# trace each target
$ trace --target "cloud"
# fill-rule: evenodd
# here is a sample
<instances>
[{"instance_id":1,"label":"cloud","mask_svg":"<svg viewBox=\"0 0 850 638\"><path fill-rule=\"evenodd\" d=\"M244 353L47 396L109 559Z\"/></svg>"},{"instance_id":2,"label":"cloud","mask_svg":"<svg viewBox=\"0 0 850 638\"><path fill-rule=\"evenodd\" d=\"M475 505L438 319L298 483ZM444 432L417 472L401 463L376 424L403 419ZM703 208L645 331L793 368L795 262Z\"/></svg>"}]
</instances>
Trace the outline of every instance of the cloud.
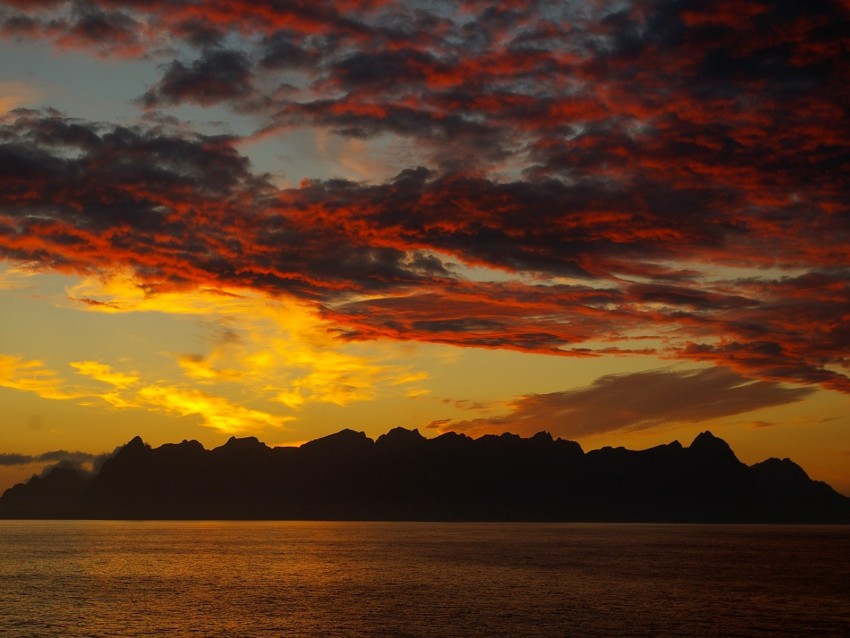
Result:
<instances>
[{"instance_id":1,"label":"cloud","mask_svg":"<svg viewBox=\"0 0 850 638\"><path fill-rule=\"evenodd\" d=\"M140 37L144 27L126 13L119 11L104 11L91 4L74 4L72 19L65 27L62 33L57 35L56 42L60 47L75 48L93 48L99 56L108 57L112 56L135 57L145 54L145 47ZM58 24L48 24L48 30L56 31Z\"/></svg>"},{"instance_id":2,"label":"cloud","mask_svg":"<svg viewBox=\"0 0 850 638\"><path fill-rule=\"evenodd\" d=\"M422 381L423 375L413 373L407 364L389 361L377 351L370 355L355 353L356 349L337 339L315 310L292 300L272 300L252 292L215 289L150 294L130 275L108 279L92 278L82 280L67 291L71 299L105 300L82 305L85 311L112 313L163 313L196 317L207 336L208 350L197 353L165 353L179 364L182 375L165 378L128 370L99 361L75 361L68 364L79 376L73 383L40 362L12 356L0 356L0 385L17 390L35 392L44 398L71 399L88 405L99 399L117 409L140 409L196 418L203 425L229 434L282 427L297 417L291 412L313 402L342 405L374 398L381 387L405 386L392 391L402 395L410 385Z\"/></svg>"},{"instance_id":3,"label":"cloud","mask_svg":"<svg viewBox=\"0 0 850 638\"><path fill-rule=\"evenodd\" d=\"M69 364L80 374L111 386L109 391L80 385L72 386L56 372L37 360L26 360L18 356L0 355L0 387L34 393L43 398L57 400L74 400L84 404L99 399L118 409L138 408L200 418L203 425L225 433L261 430L268 427L279 428L294 417L275 415L241 405L226 398L196 389L162 384L144 384L138 375L119 372L104 364L92 361L76 362ZM39 462L52 459L39 457L20 463ZM11 465L15 458L9 457L4 460Z\"/></svg>"},{"instance_id":4,"label":"cloud","mask_svg":"<svg viewBox=\"0 0 850 638\"><path fill-rule=\"evenodd\" d=\"M91 464L102 455L97 455L84 452L71 452L63 450L56 450L35 455L31 455L10 453L0 454L0 466L28 465L38 463L48 463L72 465L81 467L87 464Z\"/></svg>"},{"instance_id":5,"label":"cloud","mask_svg":"<svg viewBox=\"0 0 850 638\"><path fill-rule=\"evenodd\" d=\"M76 399L83 396L79 391L68 388L63 379L53 370L49 368L41 361L26 359L20 356L0 354L0 387L21 391L34 393L43 398L58 400Z\"/></svg>"},{"instance_id":6,"label":"cloud","mask_svg":"<svg viewBox=\"0 0 850 638\"><path fill-rule=\"evenodd\" d=\"M162 62L160 78L143 99L158 126L121 126L75 120L53 111L10 113L0 127L0 256L66 272L88 274L132 271L147 296L226 286L310 303L347 340L398 339L580 356L601 352L647 352L723 366L760 381L814 384L848 393L850 218L847 214L848 121L839 103L849 81L845 42L850 20L843 4L824 0L801 3L739 2L567 3L544 0L508 10L492 3L211 2L94 0L87 2L7 2L0 13L4 37L40 39L101 54L109 50ZM252 139L295 127L308 127L378 148L387 137L406 141L411 160L386 181L306 180L296 188L276 188L268 177L254 173L236 138L206 136L164 126L167 109L187 102L249 111L260 127ZM206 355L181 352L183 368L198 381L242 374L222 347ZM502 280L484 281L470 275L471 268L500 272ZM195 51L196 60L173 60L176 51Z\"/></svg>"},{"instance_id":7,"label":"cloud","mask_svg":"<svg viewBox=\"0 0 850 638\"><path fill-rule=\"evenodd\" d=\"M8 186L0 196L0 251L7 257L71 272L132 273L134 295L154 303L176 291L236 289L297 299L318 309L349 340L388 338L572 355L640 350L731 366L742 374L767 380L815 383L845 391L849 382L835 367L845 365L850 331L841 319L848 311L847 279L838 257L850 231L836 222L826 236L818 209L795 209L795 220L808 216L810 228L783 235L768 229L775 209L766 209L766 231L757 230L758 211L750 214L748 249L742 252L740 227L715 218L679 214L659 197L656 209L652 190L643 193L533 180L504 182L419 169L406 170L381 185L338 180L310 181L297 188L277 189L253 173L230 139L139 128L107 127L55 115L20 111L7 118L0 155ZM75 296L93 308L120 311L127 298L76 292ZM509 281L478 281L463 276L467 264L505 272ZM746 269L753 276L723 277L712 273L719 263ZM202 376L202 359L183 358L184 368ZM702 209L718 194L708 191L687 205ZM772 278L756 270L769 264L780 267ZM623 345L643 339L646 346Z\"/></svg>"},{"instance_id":8,"label":"cloud","mask_svg":"<svg viewBox=\"0 0 850 638\"><path fill-rule=\"evenodd\" d=\"M273 301L248 289L214 289L165 291L150 295L131 273L106 278L87 278L68 290L70 299L96 299L99 303L84 305L87 311L113 313L157 312L198 317L203 323L209 350L199 353L171 353L184 375L194 384L220 392L230 392L232 382L250 387L255 401L280 403L291 411L315 402L343 405L374 398L381 387L413 384L423 379L422 374L412 372L407 366L382 358L379 353L369 356L357 353L330 330L330 326L313 307L283 296ZM249 412L226 403L206 390L196 392L184 384L168 388L166 395L156 390L137 374L123 373L98 362L78 362L70 364L80 373L114 386L116 392L100 395L116 407L143 407L178 412L193 406L208 425L234 432L238 420L243 430L250 430L250 424L280 425L294 418ZM223 417L229 412L233 418L229 421Z\"/></svg>"},{"instance_id":9,"label":"cloud","mask_svg":"<svg viewBox=\"0 0 850 638\"><path fill-rule=\"evenodd\" d=\"M238 405L222 397L216 396L197 390L158 385L144 387L139 390L136 400L138 405L157 408L178 416L197 416L202 419L203 425L227 434L233 434L247 431L256 432L270 427L279 428L293 417L277 416L258 410Z\"/></svg>"},{"instance_id":10,"label":"cloud","mask_svg":"<svg viewBox=\"0 0 850 638\"><path fill-rule=\"evenodd\" d=\"M435 424L440 431L462 431L476 434L497 433L508 431L528 435L542 431L569 438L579 438L618 430L629 431L645 429L668 423L694 423L748 412L753 410L800 401L814 391L809 388L788 388L776 383L748 380L724 367L686 371L658 370L631 374L603 376L587 387L561 392L527 395L518 398L510 406L510 412L502 416L455 421L443 421Z\"/></svg>"},{"instance_id":11,"label":"cloud","mask_svg":"<svg viewBox=\"0 0 850 638\"><path fill-rule=\"evenodd\" d=\"M78 373L89 377L117 388L125 388L137 384L140 379L138 375L134 374L129 374L116 371L109 366L100 362L92 361L84 361L80 362L72 362L69 364L72 368L76 369Z\"/></svg>"},{"instance_id":12,"label":"cloud","mask_svg":"<svg viewBox=\"0 0 850 638\"><path fill-rule=\"evenodd\" d=\"M91 476L97 474L105 461L116 453L120 447L109 453L95 454L78 451L55 450L33 455L13 453L0 453L0 467L26 467L30 466L36 469L40 467L39 475L43 477L57 466L74 470L86 476Z\"/></svg>"},{"instance_id":13,"label":"cloud","mask_svg":"<svg viewBox=\"0 0 850 638\"><path fill-rule=\"evenodd\" d=\"M35 460L33 456L11 453L2 453L0 456L0 466L7 466L26 465L31 463Z\"/></svg>"},{"instance_id":14,"label":"cloud","mask_svg":"<svg viewBox=\"0 0 850 638\"><path fill-rule=\"evenodd\" d=\"M143 19L139 22L129 13L106 6L109 3L85 2L70 3L61 1L5 2L5 7L0 7L0 34L20 39L27 38L42 38L52 41L58 48L88 50L101 58L116 57L132 58L145 55L147 47L153 43L146 40L147 30ZM45 8L54 8L53 13L45 13ZM17 7L17 11L6 8L10 5Z\"/></svg>"},{"instance_id":15,"label":"cloud","mask_svg":"<svg viewBox=\"0 0 850 638\"><path fill-rule=\"evenodd\" d=\"M188 66L176 60L167 66L164 74L158 84L147 92L141 100L144 106L151 107L161 104L175 104L191 102L206 106L228 100L247 100L252 94L252 75L249 63L245 55L237 51L215 48L204 49L200 58L194 61Z\"/></svg>"},{"instance_id":16,"label":"cloud","mask_svg":"<svg viewBox=\"0 0 850 638\"><path fill-rule=\"evenodd\" d=\"M38 274L37 270L26 266L25 264L19 265L7 265L0 272L0 291L20 290L28 288L30 284L30 280Z\"/></svg>"}]
</instances>

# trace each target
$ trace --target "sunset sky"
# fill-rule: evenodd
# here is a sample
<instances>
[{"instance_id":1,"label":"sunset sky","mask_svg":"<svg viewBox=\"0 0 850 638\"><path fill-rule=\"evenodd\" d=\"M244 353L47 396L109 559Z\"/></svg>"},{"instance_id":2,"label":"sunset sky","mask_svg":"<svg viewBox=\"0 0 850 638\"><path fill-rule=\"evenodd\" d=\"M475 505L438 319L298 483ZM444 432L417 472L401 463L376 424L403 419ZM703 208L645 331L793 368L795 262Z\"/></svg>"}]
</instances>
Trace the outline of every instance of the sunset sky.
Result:
<instances>
[{"instance_id":1,"label":"sunset sky","mask_svg":"<svg viewBox=\"0 0 850 638\"><path fill-rule=\"evenodd\" d=\"M687 444L704 429L728 441L744 463L791 456L813 476L850 495L850 3L846 1L536 1L514 4L482 0L0 0L0 491L62 459L85 463L139 435L151 445L196 438L209 449L235 436L256 436L270 445L298 444L349 427L375 437L399 424L433 437L443 432L532 434L541 430L579 442L587 450L613 444L640 449L677 439Z\"/></svg>"}]
</instances>

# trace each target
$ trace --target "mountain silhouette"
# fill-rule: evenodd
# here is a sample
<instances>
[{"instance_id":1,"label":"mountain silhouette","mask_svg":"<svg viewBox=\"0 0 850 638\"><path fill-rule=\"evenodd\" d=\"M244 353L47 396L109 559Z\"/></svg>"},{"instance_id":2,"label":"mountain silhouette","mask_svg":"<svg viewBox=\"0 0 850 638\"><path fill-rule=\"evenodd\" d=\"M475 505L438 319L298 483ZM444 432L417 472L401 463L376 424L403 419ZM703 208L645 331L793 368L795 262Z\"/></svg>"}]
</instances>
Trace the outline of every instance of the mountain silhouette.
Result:
<instances>
[{"instance_id":1,"label":"mountain silhouette","mask_svg":"<svg viewBox=\"0 0 850 638\"><path fill-rule=\"evenodd\" d=\"M270 448L256 438L231 438L225 445L208 451L195 440L153 448L136 436L107 461L93 478L61 466L6 491L0 500L0 516L10 518L183 519L251 519L686 522L850 523L850 499L810 477L789 459L770 459L749 467L739 461L726 442L704 431L686 448L677 441L640 451L608 447L585 453L577 442L553 438L543 431L527 439L513 434L486 435L476 439L452 432L428 440L417 431L396 428L372 441L364 433L346 429L295 448Z\"/></svg>"}]
</instances>

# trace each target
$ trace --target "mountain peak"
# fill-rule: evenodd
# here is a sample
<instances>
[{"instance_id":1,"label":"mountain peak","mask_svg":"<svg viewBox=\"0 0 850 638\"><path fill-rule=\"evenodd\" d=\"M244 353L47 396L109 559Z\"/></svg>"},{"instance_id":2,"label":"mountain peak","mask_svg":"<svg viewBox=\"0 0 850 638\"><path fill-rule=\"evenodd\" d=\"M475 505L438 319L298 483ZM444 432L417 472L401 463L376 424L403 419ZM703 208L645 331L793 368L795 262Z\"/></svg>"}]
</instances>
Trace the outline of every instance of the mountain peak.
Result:
<instances>
[{"instance_id":1,"label":"mountain peak","mask_svg":"<svg viewBox=\"0 0 850 638\"><path fill-rule=\"evenodd\" d=\"M143 454L151 449L149 445L143 441L141 437L137 435L121 448L116 456L134 457Z\"/></svg>"},{"instance_id":2,"label":"mountain peak","mask_svg":"<svg viewBox=\"0 0 850 638\"><path fill-rule=\"evenodd\" d=\"M355 450L359 450L371 446L374 442L363 432L347 428L338 432L309 442L302 445L300 449L312 451L343 453Z\"/></svg>"},{"instance_id":3,"label":"mountain peak","mask_svg":"<svg viewBox=\"0 0 850 638\"><path fill-rule=\"evenodd\" d=\"M234 436L231 436L223 447L229 449L241 449L264 448L268 447L264 443L260 442L257 437L253 436L238 438Z\"/></svg>"},{"instance_id":4,"label":"mountain peak","mask_svg":"<svg viewBox=\"0 0 850 638\"><path fill-rule=\"evenodd\" d=\"M730 446L722 439L713 435L710 431L704 431L696 437L689 447L689 449L696 450L705 450L731 452Z\"/></svg>"},{"instance_id":5,"label":"mountain peak","mask_svg":"<svg viewBox=\"0 0 850 638\"><path fill-rule=\"evenodd\" d=\"M65 516L92 518L208 518L412 520L533 520L731 522L850 522L850 501L822 483L810 480L801 468L789 460L770 459L750 468L738 461L726 442L705 431L686 449L675 443L639 451L609 448L583 454L579 444L539 434L528 439L511 434L483 436L477 439L450 433L429 440L417 431L396 427L375 442L364 433L348 429L279 454L254 437L231 438L226 444L208 452L196 441L152 449L137 436L104 464L92 479L59 470L11 489L0 499L0 517Z\"/></svg>"},{"instance_id":6,"label":"mountain peak","mask_svg":"<svg viewBox=\"0 0 850 638\"><path fill-rule=\"evenodd\" d=\"M710 431L706 430L697 435L694 440L692 444L708 442L722 440L717 437Z\"/></svg>"},{"instance_id":7,"label":"mountain peak","mask_svg":"<svg viewBox=\"0 0 850 638\"><path fill-rule=\"evenodd\" d=\"M125 449L144 448L149 447L143 440L139 435L134 436L124 447Z\"/></svg>"},{"instance_id":8,"label":"mountain peak","mask_svg":"<svg viewBox=\"0 0 850 638\"><path fill-rule=\"evenodd\" d=\"M782 480L785 484L809 482L810 478L803 468L788 458L779 459L777 458L769 458L764 461L752 465L751 468L761 475L770 476L773 481L777 481Z\"/></svg>"},{"instance_id":9,"label":"mountain peak","mask_svg":"<svg viewBox=\"0 0 850 638\"><path fill-rule=\"evenodd\" d=\"M409 430L402 427L397 427L380 436L376 441L376 446L397 450L408 450L427 440L419 433L418 429Z\"/></svg>"}]
</instances>

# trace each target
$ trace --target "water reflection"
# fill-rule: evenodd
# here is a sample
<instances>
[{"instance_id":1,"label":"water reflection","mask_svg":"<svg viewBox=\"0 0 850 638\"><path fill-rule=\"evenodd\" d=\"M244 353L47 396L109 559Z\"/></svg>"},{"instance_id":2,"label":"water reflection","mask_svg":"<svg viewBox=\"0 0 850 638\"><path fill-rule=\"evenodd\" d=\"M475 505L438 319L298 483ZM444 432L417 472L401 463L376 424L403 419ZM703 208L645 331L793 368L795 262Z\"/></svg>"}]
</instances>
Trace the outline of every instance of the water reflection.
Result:
<instances>
[{"instance_id":1,"label":"water reflection","mask_svg":"<svg viewBox=\"0 0 850 638\"><path fill-rule=\"evenodd\" d=\"M0 521L0 625L9 637L68 636L361 636L758 635L762 633L843 636L850 625L850 528L820 527L433 523Z\"/></svg>"}]
</instances>

